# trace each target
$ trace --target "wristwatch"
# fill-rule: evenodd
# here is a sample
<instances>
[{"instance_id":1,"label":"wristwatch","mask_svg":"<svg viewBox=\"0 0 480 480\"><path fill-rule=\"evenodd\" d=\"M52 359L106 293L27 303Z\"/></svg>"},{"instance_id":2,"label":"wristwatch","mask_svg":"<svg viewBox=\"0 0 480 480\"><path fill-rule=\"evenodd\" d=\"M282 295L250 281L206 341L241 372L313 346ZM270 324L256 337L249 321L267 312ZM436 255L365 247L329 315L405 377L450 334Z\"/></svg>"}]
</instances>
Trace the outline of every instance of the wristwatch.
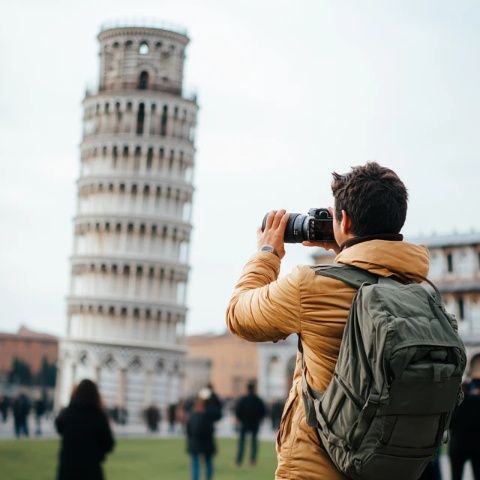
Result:
<instances>
[{"instance_id":1,"label":"wristwatch","mask_svg":"<svg viewBox=\"0 0 480 480\"><path fill-rule=\"evenodd\" d=\"M273 246L269 245L265 245L261 247L260 251L264 252L268 252L273 254L280 258L278 253L274 248Z\"/></svg>"}]
</instances>

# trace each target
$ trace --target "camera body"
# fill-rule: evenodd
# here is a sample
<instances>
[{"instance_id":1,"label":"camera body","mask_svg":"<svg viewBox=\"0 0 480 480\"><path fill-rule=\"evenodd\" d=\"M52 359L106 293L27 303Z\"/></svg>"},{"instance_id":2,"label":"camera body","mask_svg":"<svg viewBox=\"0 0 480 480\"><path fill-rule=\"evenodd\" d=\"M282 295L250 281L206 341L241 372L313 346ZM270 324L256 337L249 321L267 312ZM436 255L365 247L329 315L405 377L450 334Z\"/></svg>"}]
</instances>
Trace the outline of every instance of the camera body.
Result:
<instances>
[{"instance_id":1,"label":"camera body","mask_svg":"<svg viewBox=\"0 0 480 480\"><path fill-rule=\"evenodd\" d=\"M331 242L335 241L333 230L333 219L328 209L324 208L311 208L307 215L298 213L293 213L289 214L289 218L285 229L284 240L285 243L302 243L303 241L318 242ZM263 217L262 226L262 231L265 229L266 221L268 214Z\"/></svg>"}]
</instances>

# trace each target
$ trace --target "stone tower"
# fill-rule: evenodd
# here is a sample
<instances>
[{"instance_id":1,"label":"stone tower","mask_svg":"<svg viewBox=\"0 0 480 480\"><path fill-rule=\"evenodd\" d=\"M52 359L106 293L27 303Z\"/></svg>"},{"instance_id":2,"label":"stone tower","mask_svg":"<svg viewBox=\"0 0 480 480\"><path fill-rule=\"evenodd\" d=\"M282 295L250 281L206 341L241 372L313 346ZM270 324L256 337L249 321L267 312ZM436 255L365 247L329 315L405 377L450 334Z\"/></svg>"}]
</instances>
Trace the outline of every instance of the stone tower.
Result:
<instances>
[{"instance_id":1,"label":"stone tower","mask_svg":"<svg viewBox=\"0 0 480 480\"><path fill-rule=\"evenodd\" d=\"M194 162L194 131L198 107L195 98L183 96L183 69L188 38L184 32L161 28L118 26L102 29L98 37L100 45L100 72L98 90L87 91L83 103L84 115L77 211L74 221L74 245L71 260L71 285L68 300L68 321L66 337L61 341L59 356L59 376L56 396L57 406L67 405L72 387L84 377L97 381L106 406L126 408L130 421L139 421L142 409L151 404L161 407L178 400L184 371L184 350L183 341L186 311L185 296L189 268L188 255L191 228L190 217L193 190L192 177Z\"/></svg>"}]
</instances>

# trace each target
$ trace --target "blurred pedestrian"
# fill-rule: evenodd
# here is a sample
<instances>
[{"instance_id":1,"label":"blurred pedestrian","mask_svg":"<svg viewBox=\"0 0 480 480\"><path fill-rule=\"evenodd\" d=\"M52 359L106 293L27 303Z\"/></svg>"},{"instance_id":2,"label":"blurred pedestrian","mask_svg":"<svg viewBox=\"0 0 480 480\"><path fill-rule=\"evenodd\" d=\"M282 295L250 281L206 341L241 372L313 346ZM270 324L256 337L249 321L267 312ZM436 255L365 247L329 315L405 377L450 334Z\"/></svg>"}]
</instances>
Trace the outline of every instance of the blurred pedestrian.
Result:
<instances>
[{"instance_id":1,"label":"blurred pedestrian","mask_svg":"<svg viewBox=\"0 0 480 480\"><path fill-rule=\"evenodd\" d=\"M213 457L216 452L214 437L213 417L207 413L206 406L207 401L199 396L195 399L193 410L188 419L187 424L187 450L191 459L191 480L200 480L201 462L202 458L205 465L205 479L209 480L213 479L214 470L213 463Z\"/></svg>"},{"instance_id":2,"label":"blurred pedestrian","mask_svg":"<svg viewBox=\"0 0 480 480\"><path fill-rule=\"evenodd\" d=\"M31 407L31 403L30 400L24 392L22 392L14 399L12 407L13 411L14 423L15 434L18 439L22 434L27 437L29 436L28 419Z\"/></svg>"},{"instance_id":3,"label":"blurred pedestrian","mask_svg":"<svg viewBox=\"0 0 480 480\"><path fill-rule=\"evenodd\" d=\"M438 452L434 459L429 463L422 474L418 480L442 480L439 457L440 452Z\"/></svg>"},{"instance_id":4,"label":"blurred pedestrian","mask_svg":"<svg viewBox=\"0 0 480 480\"><path fill-rule=\"evenodd\" d=\"M200 390L199 395L201 398L205 400L205 410L207 414L213 422L217 422L221 419L223 414L222 409L223 409L221 400L214 390L212 384L208 384L206 387Z\"/></svg>"},{"instance_id":5,"label":"blurred pedestrian","mask_svg":"<svg viewBox=\"0 0 480 480\"><path fill-rule=\"evenodd\" d=\"M42 435L41 425L41 421L46 411L47 406L45 396L39 393L34 402L34 409L36 425L36 429L35 433L38 437Z\"/></svg>"},{"instance_id":6,"label":"blurred pedestrian","mask_svg":"<svg viewBox=\"0 0 480 480\"><path fill-rule=\"evenodd\" d=\"M159 431L159 424L161 421L161 414L159 409L156 406L152 405L145 410L145 418L147 425L148 430L153 433Z\"/></svg>"},{"instance_id":7,"label":"blurred pedestrian","mask_svg":"<svg viewBox=\"0 0 480 480\"><path fill-rule=\"evenodd\" d=\"M243 462L245 442L246 435L251 435L250 462L252 466L256 464L257 460L257 454L258 450L257 437L260 425L266 413L266 408L264 403L260 397L256 394L256 386L254 381L248 383L247 388L247 395L243 396L237 403L235 411L236 418L240 425L238 447L236 461L237 466L241 466Z\"/></svg>"},{"instance_id":8,"label":"blurred pedestrian","mask_svg":"<svg viewBox=\"0 0 480 480\"><path fill-rule=\"evenodd\" d=\"M464 386L465 396L463 401L454 412L450 427L450 434L449 453L450 459L452 480L461 480L463 476L463 471L465 463L470 460L472 467L475 480L480 480L480 354L476 354L472 359L470 363L470 381Z\"/></svg>"},{"instance_id":9,"label":"blurred pedestrian","mask_svg":"<svg viewBox=\"0 0 480 480\"><path fill-rule=\"evenodd\" d=\"M5 423L7 420L8 416L8 412L10 405L10 400L8 396L2 395L0 398L0 413L2 418L2 422Z\"/></svg>"},{"instance_id":10,"label":"blurred pedestrian","mask_svg":"<svg viewBox=\"0 0 480 480\"><path fill-rule=\"evenodd\" d=\"M169 429L169 433L172 434L175 432L177 404L173 403L168 405L167 413Z\"/></svg>"},{"instance_id":11,"label":"blurred pedestrian","mask_svg":"<svg viewBox=\"0 0 480 480\"><path fill-rule=\"evenodd\" d=\"M282 415L284 404L281 399L276 399L272 404L270 409L270 413L271 425L273 431L277 431L279 429L281 417Z\"/></svg>"},{"instance_id":12,"label":"blurred pedestrian","mask_svg":"<svg viewBox=\"0 0 480 480\"><path fill-rule=\"evenodd\" d=\"M96 384L90 380L86 379L81 381L72 394L69 406L61 411L55 422L56 428L62 438L57 475L57 480L102 480L104 477L101 465L106 455L114 448L114 440L107 416L103 408L101 398Z\"/></svg>"},{"instance_id":13,"label":"blurred pedestrian","mask_svg":"<svg viewBox=\"0 0 480 480\"><path fill-rule=\"evenodd\" d=\"M180 400L177 406L176 411L176 423L180 426L182 434L186 432L186 427L187 417L186 413L185 402L182 400Z\"/></svg>"}]
</instances>

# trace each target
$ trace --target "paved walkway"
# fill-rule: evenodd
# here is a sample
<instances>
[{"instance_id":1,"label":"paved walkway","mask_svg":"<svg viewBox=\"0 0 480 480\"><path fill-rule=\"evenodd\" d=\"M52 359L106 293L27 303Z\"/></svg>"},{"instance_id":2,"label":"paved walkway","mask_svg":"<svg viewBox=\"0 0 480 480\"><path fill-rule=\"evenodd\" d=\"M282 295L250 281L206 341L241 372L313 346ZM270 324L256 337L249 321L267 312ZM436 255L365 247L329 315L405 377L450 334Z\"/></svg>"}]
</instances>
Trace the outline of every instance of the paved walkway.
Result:
<instances>
[{"instance_id":1,"label":"paved walkway","mask_svg":"<svg viewBox=\"0 0 480 480\"><path fill-rule=\"evenodd\" d=\"M149 433L144 425L124 425L126 426L113 425L115 436L120 437L138 437L165 438L180 437L184 435L179 431L172 434L168 433L168 427L166 423L162 423L159 433ZM225 438L231 438L236 436L233 418L230 416L226 416L216 425L216 433L218 437ZM53 423L53 419L45 419L42 423L42 437L35 437L35 423L32 417L29 424L31 438L57 438ZM14 434L13 422L11 418L5 423L0 423L0 440L13 439ZM268 423L264 422L259 435L262 440L274 440L275 434ZM442 480L451 480L450 474L449 461L448 456L444 455L441 458ZM463 480L474 480L470 464L467 464L464 474Z\"/></svg>"}]
</instances>

